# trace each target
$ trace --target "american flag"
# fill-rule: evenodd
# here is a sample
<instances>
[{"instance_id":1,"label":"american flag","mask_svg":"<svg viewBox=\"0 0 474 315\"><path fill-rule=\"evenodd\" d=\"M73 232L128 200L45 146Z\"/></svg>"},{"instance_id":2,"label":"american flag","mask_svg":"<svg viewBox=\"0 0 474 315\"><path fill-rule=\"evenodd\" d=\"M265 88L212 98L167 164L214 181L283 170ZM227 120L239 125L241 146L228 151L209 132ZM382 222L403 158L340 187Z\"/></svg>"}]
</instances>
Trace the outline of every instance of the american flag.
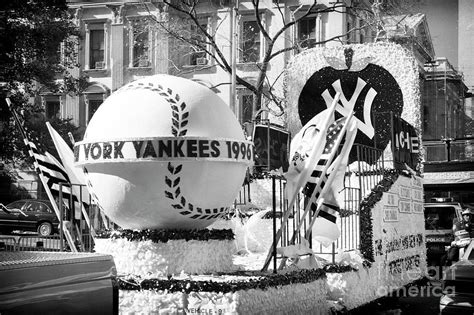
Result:
<instances>
[{"instance_id":1,"label":"american flag","mask_svg":"<svg viewBox=\"0 0 474 315\"><path fill-rule=\"evenodd\" d=\"M36 172L44 176L47 185L54 197L59 198L60 190L62 191L62 198L76 202L78 202L78 197L74 194L71 195L70 180L65 169L59 161L52 155L46 151L44 153L40 152L34 142L24 138L25 145L28 147L29 153L34 160L33 164Z\"/></svg>"},{"instance_id":2,"label":"american flag","mask_svg":"<svg viewBox=\"0 0 474 315\"><path fill-rule=\"evenodd\" d=\"M343 188L345 169L347 165L350 151L354 142L357 131L357 124L350 114L349 118L344 117L335 122L328 131L327 138L327 145L324 150L325 157L320 159L320 164L325 166L320 172L319 177L315 179L317 183L312 189L305 211L311 208L312 216L311 221L307 229L306 234L308 237L313 231L313 237L327 247L340 236L340 231L336 224L337 217L340 210L337 199L339 193ZM344 138L344 142L339 153L339 148ZM314 225L317 229L311 229Z\"/></svg>"},{"instance_id":3,"label":"american flag","mask_svg":"<svg viewBox=\"0 0 474 315\"><path fill-rule=\"evenodd\" d=\"M20 121L20 120L9 99L7 97L6 101L9 108L12 113L18 128L24 140L25 144L28 148L30 156L34 159L34 167L44 187L55 212L56 216L60 219L60 213L55 198L58 198L60 193L60 184L63 183L67 185L69 182L69 178L63 166L50 153L46 152L43 153L39 151L36 145L28 139L27 133ZM63 229L64 234L69 246L73 252L77 252L73 237L67 229ZM69 187L66 186L62 189L64 197L73 197L77 201L78 199L70 191Z\"/></svg>"},{"instance_id":4,"label":"american flag","mask_svg":"<svg viewBox=\"0 0 474 315\"><path fill-rule=\"evenodd\" d=\"M63 198L77 202L79 200L75 194L71 194L71 190L68 186L70 183L69 177L64 167L53 155L46 151L40 151L34 142L29 140L27 133L20 120L16 111L11 107L11 103L8 99L7 102L17 125L27 147L30 155L33 159L34 168L38 175L44 179L45 189L48 189L55 198L59 198L61 189Z\"/></svg>"},{"instance_id":5,"label":"american flag","mask_svg":"<svg viewBox=\"0 0 474 315\"><path fill-rule=\"evenodd\" d=\"M322 189L324 188L329 176L331 167L330 167L334 162L336 158L339 144L344 136L343 130L343 126L346 121L346 117L343 117L331 124L327 131L326 140L326 144L322 154L318 162L314 168L303 192L309 199L309 206L313 213L315 213L317 209L317 201L321 195ZM336 213L339 212L339 206L330 202L326 202L321 207L318 215L336 224Z\"/></svg>"},{"instance_id":6,"label":"american flag","mask_svg":"<svg viewBox=\"0 0 474 315\"><path fill-rule=\"evenodd\" d=\"M288 201L287 209L292 209L298 199L301 188L309 182L312 182L311 177L312 174L317 175L318 170L314 166L318 164L326 146L326 132L334 121L334 116L336 107L340 98L340 93L337 92L332 103L328 108L312 118L303 127L295 136L291 142L290 151L292 158L288 171L285 175L287 182L286 190ZM286 211L280 228L274 238L273 244L269 251L264 265L262 270L266 270L270 263L273 251L271 250L280 240L282 236L284 223L285 225L289 218L290 211ZM297 235L302 227L304 220L300 220L294 228L294 233L290 243L294 243ZM309 207L302 216L308 215Z\"/></svg>"}]
</instances>

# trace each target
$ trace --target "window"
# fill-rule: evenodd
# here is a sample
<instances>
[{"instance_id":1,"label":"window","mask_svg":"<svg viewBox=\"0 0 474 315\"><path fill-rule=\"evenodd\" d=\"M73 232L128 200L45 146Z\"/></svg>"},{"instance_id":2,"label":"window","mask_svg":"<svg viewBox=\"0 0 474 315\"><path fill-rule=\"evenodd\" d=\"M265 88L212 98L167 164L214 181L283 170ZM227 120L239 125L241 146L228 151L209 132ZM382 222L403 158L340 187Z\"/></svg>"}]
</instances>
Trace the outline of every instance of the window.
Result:
<instances>
[{"instance_id":1,"label":"window","mask_svg":"<svg viewBox=\"0 0 474 315\"><path fill-rule=\"evenodd\" d=\"M94 70L106 69L108 62L107 60L108 56L108 46L107 42L108 38L108 24L104 22L100 23L96 20L93 21L95 22L91 23L86 22L85 27L86 32L84 41L85 47L85 64L84 66L85 70L96 69Z\"/></svg>"},{"instance_id":2,"label":"window","mask_svg":"<svg viewBox=\"0 0 474 315\"><path fill-rule=\"evenodd\" d=\"M80 61L78 60L79 44L79 40L78 36L70 36L66 39L60 44L61 62L62 65L67 65L76 64Z\"/></svg>"},{"instance_id":3,"label":"window","mask_svg":"<svg viewBox=\"0 0 474 315\"><path fill-rule=\"evenodd\" d=\"M456 216L455 215L455 207L424 207L425 223L425 229L430 230L447 229L451 229L453 225L453 220Z\"/></svg>"},{"instance_id":4,"label":"window","mask_svg":"<svg viewBox=\"0 0 474 315\"><path fill-rule=\"evenodd\" d=\"M241 24L240 43L240 55L239 60L244 63L253 62L260 62L260 51L261 45L260 34L260 30L257 21L245 20Z\"/></svg>"},{"instance_id":5,"label":"window","mask_svg":"<svg viewBox=\"0 0 474 315\"><path fill-rule=\"evenodd\" d=\"M90 69L101 69L105 68L105 51L104 30L90 30L90 56L89 63Z\"/></svg>"},{"instance_id":6,"label":"window","mask_svg":"<svg viewBox=\"0 0 474 315\"><path fill-rule=\"evenodd\" d=\"M304 5L301 10L297 10L293 11L294 18L298 20L294 27L294 31L293 33L295 45L298 47L297 52L300 49L306 49L315 47L321 45L320 43L324 40L324 21L327 20L327 14L321 13L317 11L311 12L306 16L302 17L304 13L305 15L310 6Z\"/></svg>"},{"instance_id":7,"label":"window","mask_svg":"<svg viewBox=\"0 0 474 315\"><path fill-rule=\"evenodd\" d=\"M150 47L151 49L150 40L150 30L149 25L146 21L144 22L141 20L133 20L129 22L131 26L129 35L130 39L130 60L129 67L150 67Z\"/></svg>"},{"instance_id":8,"label":"window","mask_svg":"<svg viewBox=\"0 0 474 315\"><path fill-rule=\"evenodd\" d=\"M24 206L26 202L24 201L17 201L13 202L7 205L8 207L8 209L22 209L23 205Z\"/></svg>"},{"instance_id":9,"label":"window","mask_svg":"<svg viewBox=\"0 0 474 315\"><path fill-rule=\"evenodd\" d=\"M97 82L93 82L83 91L84 99L84 110L83 115L81 119L81 124L87 125L94 114L98 109L103 102L108 96L110 94L110 90L104 84Z\"/></svg>"},{"instance_id":10,"label":"window","mask_svg":"<svg viewBox=\"0 0 474 315\"><path fill-rule=\"evenodd\" d=\"M312 17L314 18L307 18L303 19L298 22L298 31L297 35L298 43L301 48L310 48L315 47L317 41L316 36L316 18Z\"/></svg>"},{"instance_id":11,"label":"window","mask_svg":"<svg viewBox=\"0 0 474 315\"><path fill-rule=\"evenodd\" d=\"M241 96L241 121L244 122L251 122L253 119L253 105L254 95L252 94L246 94Z\"/></svg>"},{"instance_id":12,"label":"window","mask_svg":"<svg viewBox=\"0 0 474 315\"><path fill-rule=\"evenodd\" d=\"M255 117L255 111L254 113L253 108L255 96L250 90L243 88L239 88L237 93L238 97L238 115L239 121L243 124L247 122L252 122ZM261 108L257 108L255 110L257 111Z\"/></svg>"},{"instance_id":13,"label":"window","mask_svg":"<svg viewBox=\"0 0 474 315\"><path fill-rule=\"evenodd\" d=\"M51 93L48 91L43 91L45 92L41 94L41 99L42 107L44 108L45 116L47 120L51 120L55 118L60 118L61 116L61 98L59 95L55 95Z\"/></svg>"},{"instance_id":14,"label":"window","mask_svg":"<svg viewBox=\"0 0 474 315\"><path fill-rule=\"evenodd\" d=\"M88 103L88 120L86 121L90 121L94 114L100 106L102 104L103 100L91 99L90 99Z\"/></svg>"},{"instance_id":15,"label":"window","mask_svg":"<svg viewBox=\"0 0 474 315\"><path fill-rule=\"evenodd\" d=\"M32 201L28 201L26 204L24 209L23 210L23 211L34 212L41 212L52 213L48 206L45 204L41 202Z\"/></svg>"},{"instance_id":16,"label":"window","mask_svg":"<svg viewBox=\"0 0 474 315\"><path fill-rule=\"evenodd\" d=\"M207 46L206 42L206 38L201 30L194 24L190 25L191 33L191 41L196 45L191 47L192 51L191 50L189 61L189 65L205 65L208 63L207 56L206 52L202 48ZM200 21L200 27L208 32L208 25L207 20Z\"/></svg>"},{"instance_id":17,"label":"window","mask_svg":"<svg viewBox=\"0 0 474 315\"><path fill-rule=\"evenodd\" d=\"M430 122L429 115L429 110L427 105L423 106L423 130L426 131L424 130L428 131L429 125L429 120Z\"/></svg>"},{"instance_id":18,"label":"window","mask_svg":"<svg viewBox=\"0 0 474 315\"><path fill-rule=\"evenodd\" d=\"M472 244L474 244L474 243L472 243L470 247L467 248L471 250L470 251L467 257L468 257L467 259L471 261L473 261L474 259L474 246Z\"/></svg>"},{"instance_id":19,"label":"window","mask_svg":"<svg viewBox=\"0 0 474 315\"><path fill-rule=\"evenodd\" d=\"M355 43L360 42L360 35L358 19L350 15L346 15L346 37L347 43Z\"/></svg>"},{"instance_id":20,"label":"window","mask_svg":"<svg viewBox=\"0 0 474 315\"><path fill-rule=\"evenodd\" d=\"M60 116L60 103L59 99L57 100L46 100L45 109L46 117L49 121L50 120L54 118L59 118Z\"/></svg>"}]
</instances>

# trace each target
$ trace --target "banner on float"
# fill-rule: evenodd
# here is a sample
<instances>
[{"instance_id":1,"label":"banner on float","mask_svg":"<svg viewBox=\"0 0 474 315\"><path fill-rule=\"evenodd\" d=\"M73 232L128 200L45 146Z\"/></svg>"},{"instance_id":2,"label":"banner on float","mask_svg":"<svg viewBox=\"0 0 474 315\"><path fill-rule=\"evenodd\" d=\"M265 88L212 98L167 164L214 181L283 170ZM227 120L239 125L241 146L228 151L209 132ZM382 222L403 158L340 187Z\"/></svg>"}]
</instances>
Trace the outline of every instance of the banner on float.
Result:
<instances>
[{"instance_id":1,"label":"banner on float","mask_svg":"<svg viewBox=\"0 0 474 315\"><path fill-rule=\"evenodd\" d=\"M395 168L400 169L405 169L405 164L411 168L415 170L419 162L419 139L417 134L415 128L403 119L396 115L394 115L393 123L392 144L392 148L394 159Z\"/></svg>"},{"instance_id":2,"label":"banner on float","mask_svg":"<svg viewBox=\"0 0 474 315\"><path fill-rule=\"evenodd\" d=\"M224 139L215 139L200 137L188 137L184 138L168 137L153 137L151 138L142 138L122 140L102 141L85 141L77 142L74 147L74 157L76 165L96 163L145 161L208 160L218 161L241 162L253 164L254 156L254 147L253 142L244 140Z\"/></svg>"},{"instance_id":3,"label":"banner on float","mask_svg":"<svg viewBox=\"0 0 474 315\"><path fill-rule=\"evenodd\" d=\"M288 169L289 162L288 159L288 153L290 137L289 132L279 127L265 124L258 124L254 127L253 138L255 145L255 167L266 167L271 170L283 168L282 169L285 173Z\"/></svg>"}]
</instances>

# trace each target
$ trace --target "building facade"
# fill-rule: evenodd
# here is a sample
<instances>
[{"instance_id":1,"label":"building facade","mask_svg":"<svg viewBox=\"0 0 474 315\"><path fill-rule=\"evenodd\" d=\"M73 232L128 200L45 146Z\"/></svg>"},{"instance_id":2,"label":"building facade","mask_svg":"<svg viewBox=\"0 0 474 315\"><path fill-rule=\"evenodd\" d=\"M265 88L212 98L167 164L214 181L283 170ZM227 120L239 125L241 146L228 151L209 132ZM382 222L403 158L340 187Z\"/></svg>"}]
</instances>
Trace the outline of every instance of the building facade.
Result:
<instances>
[{"instance_id":1,"label":"building facade","mask_svg":"<svg viewBox=\"0 0 474 315\"><path fill-rule=\"evenodd\" d=\"M56 94L43 90L40 96L47 118L57 115L63 118L72 118L74 123L84 130L95 112L109 95L124 85L138 79L157 74L168 74L180 76L194 80L214 90L232 109L241 123L251 122L259 109L253 107L255 95L243 85L232 85L232 75L221 67L218 61L209 55L221 53L230 65L235 55L235 68L237 75L254 84L260 74L259 68L271 39L259 31L254 7L249 0L233 1L214 0L202 1L203 5L196 7L199 26L212 36L216 46L204 45L198 50L170 35L170 30L178 29L184 34L195 36L196 43L206 40L196 30L197 24L188 22L159 0L138 1L130 0L113 1L107 0L68 0L68 6L81 33L81 37L77 51L79 68L74 69L74 76L87 78L80 95ZM422 84L424 116L424 140L442 136L446 138L468 135L468 131L459 127L465 125L462 120L467 118L460 113L467 110L460 95L465 92L462 81L439 80L438 70L450 74L453 70L448 61L436 60L440 65L435 67L435 47L432 42L428 20L423 13L384 17L382 38L400 43L416 56L421 83L426 79L427 84ZM337 11L311 14L286 30L274 43L273 51L287 50L272 60L268 67L265 89L269 89L283 98L283 71L293 55L317 45L338 45L370 42L374 41L374 34L366 29L358 29L366 22L343 8ZM257 14L270 37L281 29L285 23L300 15L313 1L280 1L278 7L274 1L262 1ZM317 9L330 8L335 3L329 0L319 1ZM441 90L439 84L445 84L444 94L432 92ZM432 147L426 151L435 152L446 150ZM470 7L466 2L460 1L460 7ZM284 120L276 118L276 123L284 125ZM354 29L348 36L340 36ZM435 107L428 102L435 102Z\"/></svg>"},{"instance_id":2,"label":"building facade","mask_svg":"<svg viewBox=\"0 0 474 315\"><path fill-rule=\"evenodd\" d=\"M474 209L474 192L473 117L474 65L472 61L474 52L474 32L472 28L472 17L474 13L474 2L469 0L444 1L440 0L424 0L421 9L426 15L429 24L435 49L439 57L426 65L426 70L429 74L426 82L423 105L425 115L423 141L425 149L425 200L429 201L433 198L451 198Z\"/></svg>"},{"instance_id":3,"label":"building facade","mask_svg":"<svg viewBox=\"0 0 474 315\"><path fill-rule=\"evenodd\" d=\"M473 139L470 127L472 119L469 115L467 100L470 93L461 73L454 68L446 58L436 58L433 62L427 63L425 68L426 78L424 84L422 101L423 111L423 142L425 153L425 179L424 184L426 201L430 201L434 198L449 198L461 203L465 206L474 206L474 164Z\"/></svg>"},{"instance_id":4,"label":"building facade","mask_svg":"<svg viewBox=\"0 0 474 315\"><path fill-rule=\"evenodd\" d=\"M467 117L466 118L465 96L468 92L468 89L464 82L462 75L452 66L446 58L437 58L431 62L425 64L425 78L423 90L422 104L424 113L423 130L423 137L425 141L437 140L455 138L457 139L466 137L469 133L466 127ZM433 152L428 152L427 160L431 161L447 159L444 152L437 153ZM452 159L463 159L463 156L459 156Z\"/></svg>"},{"instance_id":5,"label":"building facade","mask_svg":"<svg viewBox=\"0 0 474 315\"><path fill-rule=\"evenodd\" d=\"M43 101L47 115L59 112L62 118L72 117L75 124L84 128L102 102L114 91L131 81L156 74L171 74L191 79L211 88L227 103L231 106L241 123L252 121L258 108L252 108L254 94L242 85L231 86L232 76L219 65L219 61L212 58L204 50L216 54L221 53L224 59L230 64L232 60L232 48L235 47L235 66L237 75L252 83L256 82L264 55L271 40L259 31L255 15L255 9L250 1L240 1L238 8L233 1L202 1L203 5L197 7L199 25L212 36L216 46L206 45L201 51L182 43L168 33L167 28L179 28L184 33L194 33L196 43L205 39L195 30L196 24L187 22L160 1L85 1L69 0L68 4L82 35L78 51L78 56L81 67L75 70L77 76L88 76L87 85L79 96L44 94ZM297 42L300 49L309 48L326 41L325 45L335 45L364 42L371 36L360 29L338 41L327 41L363 24L361 20L352 15L329 11L325 13L312 14L284 32L274 43L274 52L291 47ZM286 1L278 6L272 1L261 1L258 13L263 25L271 36L283 27L283 20L288 21L302 12L313 1ZM282 73L288 60L300 50L290 50L275 57L268 68L265 89L271 89L276 94L283 95ZM331 1L320 1L318 9L333 6Z\"/></svg>"}]
</instances>

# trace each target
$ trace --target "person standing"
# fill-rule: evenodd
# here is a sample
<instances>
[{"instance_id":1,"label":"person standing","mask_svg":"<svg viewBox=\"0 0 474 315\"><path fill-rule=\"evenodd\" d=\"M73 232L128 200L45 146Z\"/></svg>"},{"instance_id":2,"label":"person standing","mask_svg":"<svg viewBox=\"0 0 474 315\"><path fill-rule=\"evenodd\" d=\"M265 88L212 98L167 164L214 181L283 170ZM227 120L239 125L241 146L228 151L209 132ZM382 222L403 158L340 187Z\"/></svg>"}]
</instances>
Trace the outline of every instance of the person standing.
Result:
<instances>
[{"instance_id":1,"label":"person standing","mask_svg":"<svg viewBox=\"0 0 474 315\"><path fill-rule=\"evenodd\" d=\"M447 257L447 264L450 265L453 261L457 261L459 257L459 252L460 248L465 248L470 244L471 238L474 238L474 225L472 221L473 213L468 207L462 211L462 219L460 220L455 219L453 223L453 233L455 238L448 250Z\"/></svg>"}]
</instances>

